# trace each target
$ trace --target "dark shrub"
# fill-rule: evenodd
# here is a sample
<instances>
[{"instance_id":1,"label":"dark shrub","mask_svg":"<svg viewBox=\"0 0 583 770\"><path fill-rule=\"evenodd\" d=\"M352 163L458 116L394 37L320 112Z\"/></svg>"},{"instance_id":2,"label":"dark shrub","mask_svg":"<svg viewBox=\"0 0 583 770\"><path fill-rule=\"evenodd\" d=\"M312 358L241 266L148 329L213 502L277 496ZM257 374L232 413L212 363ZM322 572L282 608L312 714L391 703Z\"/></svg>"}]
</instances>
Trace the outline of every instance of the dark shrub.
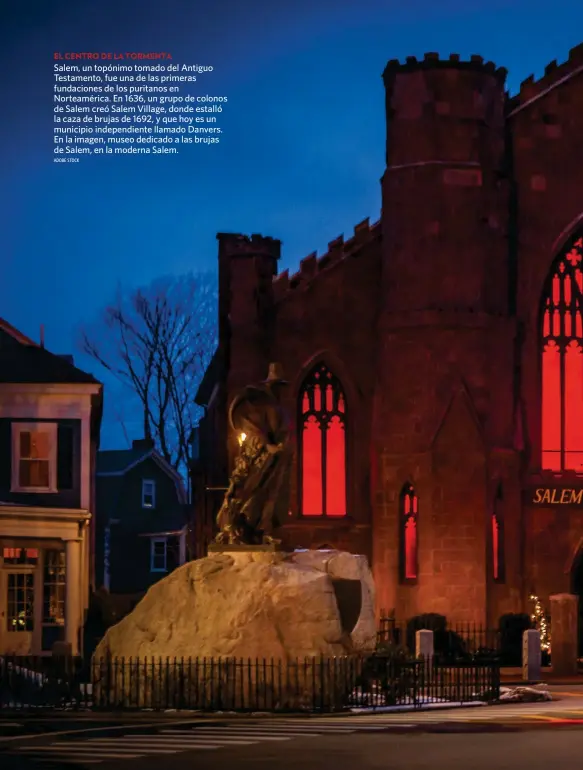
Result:
<instances>
[{"instance_id":1,"label":"dark shrub","mask_svg":"<svg viewBox=\"0 0 583 770\"><path fill-rule=\"evenodd\" d=\"M395 644L391 642L380 642L377 646L374 659L392 660L401 662L414 660L414 653L409 650L407 646Z\"/></svg>"},{"instance_id":2,"label":"dark shrub","mask_svg":"<svg viewBox=\"0 0 583 770\"><path fill-rule=\"evenodd\" d=\"M500 639L500 661L502 666L520 666L522 662L522 639L524 631L532 628L532 622L530 616L525 613L510 613L500 617L499 621Z\"/></svg>"},{"instance_id":3,"label":"dark shrub","mask_svg":"<svg viewBox=\"0 0 583 770\"><path fill-rule=\"evenodd\" d=\"M445 616L435 613L426 613L411 618L407 624L407 646L414 654L415 648L415 635L418 630L432 630L434 635L434 653L436 662L447 663L461 660L466 657L466 647L462 637L453 631L447 629L447 620Z\"/></svg>"},{"instance_id":4,"label":"dark shrub","mask_svg":"<svg viewBox=\"0 0 583 770\"><path fill-rule=\"evenodd\" d=\"M465 642L462 637L454 631L448 630L434 632L434 653L436 662L447 664L468 659Z\"/></svg>"},{"instance_id":5,"label":"dark shrub","mask_svg":"<svg viewBox=\"0 0 583 770\"><path fill-rule=\"evenodd\" d=\"M361 673L356 682L356 690L360 693L358 705L379 706L397 705L410 702L414 697L417 675L417 667L422 664L415 662L414 657L406 647L389 643L382 646L375 654L368 657L362 666Z\"/></svg>"},{"instance_id":6,"label":"dark shrub","mask_svg":"<svg viewBox=\"0 0 583 770\"><path fill-rule=\"evenodd\" d=\"M469 657L472 661L481 663L485 661L485 663L499 659L499 652L497 649L488 647L480 647L473 652Z\"/></svg>"},{"instance_id":7,"label":"dark shrub","mask_svg":"<svg viewBox=\"0 0 583 770\"><path fill-rule=\"evenodd\" d=\"M417 630L431 630L435 632L440 631L445 631L447 627L447 620L445 616L435 613L425 613L413 617L407 622L408 632L412 633L413 640Z\"/></svg>"},{"instance_id":8,"label":"dark shrub","mask_svg":"<svg viewBox=\"0 0 583 770\"><path fill-rule=\"evenodd\" d=\"M406 636L406 645L413 654L415 651L415 644L416 632L419 630L430 630L434 632L434 646L435 644L435 635L446 633L447 621L445 616L435 613L426 613L411 617L407 623Z\"/></svg>"}]
</instances>

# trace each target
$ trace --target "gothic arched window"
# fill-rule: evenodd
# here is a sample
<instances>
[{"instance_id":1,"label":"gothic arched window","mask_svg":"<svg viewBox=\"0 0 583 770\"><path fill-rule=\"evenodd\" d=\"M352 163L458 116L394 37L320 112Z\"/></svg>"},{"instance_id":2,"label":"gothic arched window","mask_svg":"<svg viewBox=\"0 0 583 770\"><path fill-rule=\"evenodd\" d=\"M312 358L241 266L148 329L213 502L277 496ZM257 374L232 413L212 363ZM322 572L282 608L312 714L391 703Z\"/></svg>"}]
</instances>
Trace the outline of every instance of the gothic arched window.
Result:
<instances>
[{"instance_id":1,"label":"gothic arched window","mask_svg":"<svg viewBox=\"0 0 583 770\"><path fill-rule=\"evenodd\" d=\"M340 382L324 364L318 364L306 378L299 393L300 427L298 441L301 480L300 489L300 509L303 516L345 516L347 512L346 492L346 400Z\"/></svg>"},{"instance_id":2,"label":"gothic arched window","mask_svg":"<svg viewBox=\"0 0 583 770\"><path fill-rule=\"evenodd\" d=\"M411 484L406 484L401 492L399 517L400 537L400 576L402 582L417 580L418 574L418 498L414 488Z\"/></svg>"},{"instance_id":3,"label":"gothic arched window","mask_svg":"<svg viewBox=\"0 0 583 770\"><path fill-rule=\"evenodd\" d=\"M582 269L583 237L572 237L556 260L548 280L543 298L542 322L542 469L557 471L572 470L583 472L583 274Z\"/></svg>"},{"instance_id":4,"label":"gothic arched window","mask_svg":"<svg viewBox=\"0 0 583 770\"><path fill-rule=\"evenodd\" d=\"M503 494L502 485L499 484L496 491L493 507L491 520L492 524L492 576L494 581L499 582L504 582L504 549L503 504Z\"/></svg>"}]
</instances>

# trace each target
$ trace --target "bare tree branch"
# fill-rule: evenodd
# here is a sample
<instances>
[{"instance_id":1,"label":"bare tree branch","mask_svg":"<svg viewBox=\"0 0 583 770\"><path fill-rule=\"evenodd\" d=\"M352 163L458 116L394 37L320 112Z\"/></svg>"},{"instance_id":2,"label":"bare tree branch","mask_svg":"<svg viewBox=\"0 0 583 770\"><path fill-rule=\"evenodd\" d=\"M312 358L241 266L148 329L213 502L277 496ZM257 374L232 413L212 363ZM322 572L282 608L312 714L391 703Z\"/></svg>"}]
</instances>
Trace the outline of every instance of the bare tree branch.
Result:
<instances>
[{"instance_id":1,"label":"bare tree branch","mask_svg":"<svg viewBox=\"0 0 583 770\"><path fill-rule=\"evenodd\" d=\"M160 278L147 287L127 292L119 288L114 303L103 311L98 322L89 329L85 328L81 331L80 348L115 378L130 389L140 404L143 436L154 440L162 456L176 469L184 470L188 458L190 436L200 417L200 410L194 403L195 394L216 347L217 289L215 276L207 273L195 274L191 273L184 276Z\"/></svg>"}]
</instances>

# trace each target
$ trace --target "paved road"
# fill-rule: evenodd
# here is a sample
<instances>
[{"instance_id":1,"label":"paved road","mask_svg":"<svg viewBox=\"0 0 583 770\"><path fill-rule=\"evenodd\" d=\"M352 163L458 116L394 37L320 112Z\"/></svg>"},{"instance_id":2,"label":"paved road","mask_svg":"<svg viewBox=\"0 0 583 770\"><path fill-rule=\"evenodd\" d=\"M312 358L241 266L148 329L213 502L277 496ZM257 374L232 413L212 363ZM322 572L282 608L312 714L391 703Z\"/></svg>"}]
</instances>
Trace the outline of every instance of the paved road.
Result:
<instances>
[{"instance_id":1,"label":"paved road","mask_svg":"<svg viewBox=\"0 0 583 770\"><path fill-rule=\"evenodd\" d=\"M148 757L176 761L196 755L197 768L208 753L217 754L219 765L236 749L242 751L236 755L244 761L248 752L263 751L265 747L297 747L298 752L306 741L319 753L322 746L334 738L337 746L345 739L352 745L366 739L363 735L396 739L398 735L457 734L497 733L497 737L509 733L522 734L583 726L583 699L581 690L555 688L551 702L442 710L438 708L420 712L363 714L316 717L198 717L194 715L145 713L133 715L84 714L20 716L0 721L0 766L5 770L12 767L24 770L29 767L88 767L99 764L104 768L140 758L140 769Z\"/></svg>"},{"instance_id":2,"label":"paved road","mask_svg":"<svg viewBox=\"0 0 583 770\"><path fill-rule=\"evenodd\" d=\"M35 768L98 768L105 770L159 770L160 760L166 770L241 770L258 770L276 767L280 770L297 770L298 766L315 770L336 770L353 767L363 770L409 770L470 767L474 770L511 769L547 770L551 764L565 770L580 770L583 750L583 728L557 727L558 723L524 722L519 726L474 721L462 722L445 721L441 722L396 723L384 718L349 718L340 724L333 720L325 724L320 720L304 719L283 720L267 719L183 727L163 725L156 731L136 728L122 733L28 739L5 744L0 754L1 770L31 770Z\"/></svg>"}]
</instances>

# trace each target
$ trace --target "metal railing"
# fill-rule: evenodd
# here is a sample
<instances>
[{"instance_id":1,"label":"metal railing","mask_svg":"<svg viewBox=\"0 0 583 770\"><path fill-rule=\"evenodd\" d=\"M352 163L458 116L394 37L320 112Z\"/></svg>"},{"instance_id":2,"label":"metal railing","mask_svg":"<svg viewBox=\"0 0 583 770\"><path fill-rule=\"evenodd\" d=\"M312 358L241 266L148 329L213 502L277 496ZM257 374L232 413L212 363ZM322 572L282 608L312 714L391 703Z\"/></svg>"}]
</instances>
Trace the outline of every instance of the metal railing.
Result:
<instances>
[{"instance_id":1,"label":"metal railing","mask_svg":"<svg viewBox=\"0 0 583 770\"><path fill-rule=\"evenodd\" d=\"M523 627L490 628L474 623L445 623L438 621L433 622L429 615L426 622L418 622L425 616L419 616L408 621L397 620L393 617L388 617L381 613L377 631L377 647L379 651L395 648L406 650L410 655L415 655L415 636L417 630L426 629L433 631L434 652L437 662L444 664L477 662L481 660L498 660L501 666L517 666L521 665Z\"/></svg>"},{"instance_id":2,"label":"metal railing","mask_svg":"<svg viewBox=\"0 0 583 770\"><path fill-rule=\"evenodd\" d=\"M477 624L450 624L446 628L440 627L431 628L427 625L428 629L433 631L435 656L444 662L463 661L468 661L480 658L487 658L498 657L501 651L501 632L497 629L487 629ZM403 647L411 654L415 655L415 632L423 628L410 623L396 621L391 618L380 618L377 634L377 645L381 648L387 646Z\"/></svg>"},{"instance_id":3,"label":"metal railing","mask_svg":"<svg viewBox=\"0 0 583 770\"><path fill-rule=\"evenodd\" d=\"M84 668L78 659L16 658L0 657L0 709L33 709L152 710L181 709L202 711L293 712L327 713L355 709L372 709L399 705L418 708L431 702L463 703L475 700L492 701L499 697L499 667L495 661L474 662L461 665L440 665L434 660L402 660L380 654L364 656L306 658L287 661L272 659L199 658L161 659L109 658L94 660Z\"/></svg>"}]
</instances>

